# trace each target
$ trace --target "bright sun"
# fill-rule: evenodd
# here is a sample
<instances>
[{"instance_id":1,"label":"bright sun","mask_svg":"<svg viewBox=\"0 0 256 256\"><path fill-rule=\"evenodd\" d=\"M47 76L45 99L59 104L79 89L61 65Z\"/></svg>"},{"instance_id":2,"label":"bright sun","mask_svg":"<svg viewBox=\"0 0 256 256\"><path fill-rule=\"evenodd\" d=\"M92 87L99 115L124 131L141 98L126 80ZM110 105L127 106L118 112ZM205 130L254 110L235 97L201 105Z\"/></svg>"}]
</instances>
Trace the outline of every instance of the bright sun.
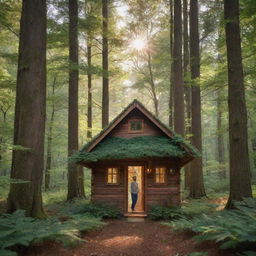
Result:
<instances>
[{"instance_id":1,"label":"bright sun","mask_svg":"<svg viewBox=\"0 0 256 256\"><path fill-rule=\"evenodd\" d=\"M138 38L134 40L131 42L131 47L137 50L141 50L145 48L146 46L146 41L142 39Z\"/></svg>"}]
</instances>

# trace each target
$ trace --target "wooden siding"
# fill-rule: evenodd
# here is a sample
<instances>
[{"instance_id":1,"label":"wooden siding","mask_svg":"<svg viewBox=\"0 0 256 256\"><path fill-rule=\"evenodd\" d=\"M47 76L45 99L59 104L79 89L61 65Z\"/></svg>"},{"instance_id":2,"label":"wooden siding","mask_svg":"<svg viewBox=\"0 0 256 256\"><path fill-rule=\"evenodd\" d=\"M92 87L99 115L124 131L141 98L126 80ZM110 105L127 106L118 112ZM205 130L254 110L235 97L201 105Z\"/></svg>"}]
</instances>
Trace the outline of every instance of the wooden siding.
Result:
<instances>
[{"instance_id":1,"label":"wooden siding","mask_svg":"<svg viewBox=\"0 0 256 256\"><path fill-rule=\"evenodd\" d=\"M116 206L120 209L122 213L126 213L127 209L127 184L126 180L127 176L126 174L128 165L135 165L131 163L128 164L124 162L116 161L116 164L109 165L109 167L119 167L120 179L118 185L108 185L106 182L106 170L108 166L100 165L96 166L92 171L92 202L100 202ZM166 173L166 183L160 184L155 183L155 167L164 167L163 163L158 165L153 162L153 170L149 173L145 172L145 183L144 181L145 187L144 186L145 196L145 211L147 212L150 208L150 206L155 205L169 206L180 205L180 173L178 170L174 173L170 173L168 167ZM136 162L136 165L141 165L145 166L145 171L147 167L145 163L140 163ZM166 164L167 167L170 164Z\"/></svg>"},{"instance_id":2,"label":"wooden siding","mask_svg":"<svg viewBox=\"0 0 256 256\"><path fill-rule=\"evenodd\" d=\"M140 136L166 136L158 127L147 118L139 111L136 109L130 113L113 129L109 135L109 137L117 137L130 138ZM139 119L143 120L143 128L142 132L129 132L129 121L135 119Z\"/></svg>"},{"instance_id":3,"label":"wooden siding","mask_svg":"<svg viewBox=\"0 0 256 256\"><path fill-rule=\"evenodd\" d=\"M153 171L151 173L147 174L147 184L146 191L147 197L146 204L146 208L149 209L151 205L173 206L181 205L180 204L180 172L178 171L174 172L176 173L171 174L167 168L166 175L166 183L162 184L159 184L155 183L155 172L153 167Z\"/></svg>"},{"instance_id":4,"label":"wooden siding","mask_svg":"<svg viewBox=\"0 0 256 256\"><path fill-rule=\"evenodd\" d=\"M119 208L123 213L124 211L124 195L125 191L124 178L124 171L123 167L110 165L109 167L118 167L119 169L119 182L116 186L116 184L107 184L107 180L106 173L107 167L105 166L99 166L92 169L92 187L91 196L92 202L100 202L112 205L114 205Z\"/></svg>"}]
</instances>

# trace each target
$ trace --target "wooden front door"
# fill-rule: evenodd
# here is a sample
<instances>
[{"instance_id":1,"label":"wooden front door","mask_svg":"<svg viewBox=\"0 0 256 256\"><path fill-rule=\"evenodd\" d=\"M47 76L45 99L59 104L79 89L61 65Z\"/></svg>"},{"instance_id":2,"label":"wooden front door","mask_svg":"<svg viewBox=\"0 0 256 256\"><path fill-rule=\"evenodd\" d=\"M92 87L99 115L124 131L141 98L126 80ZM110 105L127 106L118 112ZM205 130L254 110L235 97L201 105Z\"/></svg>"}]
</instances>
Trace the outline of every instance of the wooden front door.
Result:
<instances>
[{"instance_id":1,"label":"wooden front door","mask_svg":"<svg viewBox=\"0 0 256 256\"><path fill-rule=\"evenodd\" d=\"M145 203L144 180L144 166L143 166L132 165L127 167L127 211L128 213L132 212L131 207L132 202L130 189L131 187L131 183L133 180L133 176L136 176L137 178L136 182L137 181L139 188L138 199L137 203L135 207L135 212L141 212L139 213L145 212Z\"/></svg>"}]
</instances>

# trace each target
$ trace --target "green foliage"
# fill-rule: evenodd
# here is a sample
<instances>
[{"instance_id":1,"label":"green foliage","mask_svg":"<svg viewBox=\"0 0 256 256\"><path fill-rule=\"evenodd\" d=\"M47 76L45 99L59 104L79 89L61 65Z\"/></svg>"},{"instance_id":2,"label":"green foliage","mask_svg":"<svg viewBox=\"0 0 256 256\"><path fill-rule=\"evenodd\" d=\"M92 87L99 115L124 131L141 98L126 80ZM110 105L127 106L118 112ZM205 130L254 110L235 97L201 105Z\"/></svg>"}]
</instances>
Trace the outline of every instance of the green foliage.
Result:
<instances>
[{"instance_id":1,"label":"green foliage","mask_svg":"<svg viewBox=\"0 0 256 256\"><path fill-rule=\"evenodd\" d=\"M209 175L205 175L204 180L205 187L207 191L207 195L211 197L213 197L219 194L227 193L229 189L229 180L227 179L221 179L215 169L215 173L213 172Z\"/></svg>"},{"instance_id":2,"label":"green foliage","mask_svg":"<svg viewBox=\"0 0 256 256\"><path fill-rule=\"evenodd\" d=\"M256 185L252 185L252 189L253 197L256 197Z\"/></svg>"},{"instance_id":3,"label":"green foliage","mask_svg":"<svg viewBox=\"0 0 256 256\"><path fill-rule=\"evenodd\" d=\"M244 252L236 254L236 255L241 256L255 256L255 251L244 251Z\"/></svg>"},{"instance_id":4,"label":"green foliage","mask_svg":"<svg viewBox=\"0 0 256 256\"><path fill-rule=\"evenodd\" d=\"M67 194L67 190L65 189L61 189L56 191L48 191L43 193L43 199L44 205L53 205L58 203L63 202L66 200Z\"/></svg>"},{"instance_id":5,"label":"green foliage","mask_svg":"<svg viewBox=\"0 0 256 256\"><path fill-rule=\"evenodd\" d=\"M107 205L102 203L91 203L87 201L83 200L76 200L70 203L67 202L51 206L56 210L57 210L58 214L62 216L65 215L71 216L76 215L85 215L92 216L98 218L120 218L121 214L119 210L114 206Z\"/></svg>"},{"instance_id":6,"label":"green foliage","mask_svg":"<svg viewBox=\"0 0 256 256\"><path fill-rule=\"evenodd\" d=\"M187 256L206 256L209 254L206 252L193 252L186 255Z\"/></svg>"},{"instance_id":7,"label":"green foliage","mask_svg":"<svg viewBox=\"0 0 256 256\"><path fill-rule=\"evenodd\" d=\"M3 214L0 220L0 255L7 255L12 252L6 251L16 245L25 246L29 246L31 243L40 242L47 240L53 240L61 242L65 246L72 247L83 241L81 238L79 238L80 231L87 231L93 228L100 227L103 223L99 220L101 219L90 216L78 215L73 215L66 221L62 223L56 218L51 217L44 220L40 220L28 217L25 217L25 211L20 210L10 214Z\"/></svg>"},{"instance_id":8,"label":"green foliage","mask_svg":"<svg viewBox=\"0 0 256 256\"><path fill-rule=\"evenodd\" d=\"M181 209L182 213L189 218L191 218L195 216L201 215L202 213L206 213L206 214L214 212L216 209L217 205L213 203L210 203L206 200L208 199L195 199L191 200L182 206Z\"/></svg>"},{"instance_id":9,"label":"green foliage","mask_svg":"<svg viewBox=\"0 0 256 256\"><path fill-rule=\"evenodd\" d=\"M184 217L182 213L180 208L176 207L165 207L156 205L151 207L149 212L148 217L153 220L171 220L178 219Z\"/></svg>"},{"instance_id":10,"label":"green foliage","mask_svg":"<svg viewBox=\"0 0 256 256\"><path fill-rule=\"evenodd\" d=\"M140 136L129 139L116 137L108 138L102 142L91 152L80 151L72 156L72 160L78 162L83 160L86 161L96 162L100 160L113 159L139 158L152 157L181 157L185 155L185 151L183 150L170 139L165 137L155 136Z\"/></svg>"},{"instance_id":11,"label":"green foliage","mask_svg":"<svg viewBox=\"0 0 256 256\"><path fill-rule=\"evenodd\" d=\"M136 103L147 112L149 111L138 101L134 100L114 119L110 122L108 126L106 127L89 142L78 152L75 153L71 158L72 161L77 162L84 160L90 162L96 162L100 160L113 159L139 158L148 157L183 157L186 153L182 146L184 146L196 157L201 156L197 149L193 147L190 143L184 140L180 135L176 134L167 126L155 117L161 125L171 132L174 136L170 139L162 136L140 136L129 139L116 137L106 139L97 145L97 147L91 152L86 152L86 149L115 122L126 112L129 107ZM150 111L148 115L152 115Z\"/></svg>"},{"instance_id":12,"label":"green foliage","mask_svg":"<svg viewBox=\"0 0 256 256\"><path fill-rule=\"evenodd\" d=\"M225 249L230 248L235 248L241 246L246 246L247 249L251 248L255 249L256 237L256 228L255 224L256 218L256 199L245 199L244 201L235 203L236 209L232 210L225 210L208 215L204 214L200 216L191 219L185 218L171 222L170 224L174 230L191 230L198 234L194 237L199 242L207 240L212 240L221 244L221 248Z\"/></svg>"},{"instance_id":13,"label":"green foliage","mask_svg":"<svg viewBox=\"0 0 256 256\"><path fill-rule=\"evenodd\" d=\"M195 216L201 215L203 213L208 213L212 212L216 209L217 205L210 203L209 203L204 199L198 199L196 200L191 200L187 203L180 207L168 207L158 206L156 205L151 207L150 211L149 212L149 217L154 220L171 220L182 219L187 218L185 219L190 219Z\"/></svg>"}]
</instances>

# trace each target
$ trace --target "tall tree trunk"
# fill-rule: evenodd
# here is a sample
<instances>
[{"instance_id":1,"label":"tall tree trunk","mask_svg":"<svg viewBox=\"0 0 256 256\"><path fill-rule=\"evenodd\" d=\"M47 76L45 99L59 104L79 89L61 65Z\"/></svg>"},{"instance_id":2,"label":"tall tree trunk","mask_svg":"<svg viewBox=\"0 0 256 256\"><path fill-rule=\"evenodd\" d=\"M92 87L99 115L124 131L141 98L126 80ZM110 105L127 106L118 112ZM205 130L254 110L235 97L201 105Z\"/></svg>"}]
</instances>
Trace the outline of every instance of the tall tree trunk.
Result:
<instances>
[{"instance_id":1,"label":"tall tree trunk","mask_svg":"<svg viewBox=\"0 0 256 256\"><path fill-rule=\"evenodd\" d=\"M108 0L102 0L102 15L103 19L102 30L103 41L102 56L103 79L102 104L102 128L103 128L108 125L109 121L109 84L108 63Z\"/></svg>"},{"instance_id":2,"label":"tall tree trunk","mask_svg":"<svg viewBox=\"0 0 256 256\"><path fill-rule=\"evenodd\" d=\"M46 191L50 189L50 173L52 162L52 133L54 121L55 111L55 105L54 100L53 98L52 104L51 119L50 117L49 128L47 138L47 154L46 159L45 178L45 189ZM52 86L52 95L54 98L55 92L55 86L57 77L54 77L53 83Z\"/></svg>"},{"instance_id":3,"label":"tall tree trunk","mask_svg":"<svg viewBox=\"0 0 256 256\"><path fill-rule=\"evenodd\" d=\"M201 122L201 105L200 86L198 81L200 77L200 66L199 43L198 18L198 0L190 0L190 63L191 69L192 91L192 109L191 113L192 117L192 122L191 126L192 136L191 140L194 146L196 146L199 151L202 152L202 145ZM191 162L190 193L190 198L200 198L206 195L203 181L203 177L202 158L196 158Z\"/></svg>"},{"instance_id":4,"label":"tall tree trunk","mask_svg":"<svg viewBox=\"0 0 256 256\"><path fill-rule=\"evenodd\" d=\"M191 133L191 89L189 84L187 80L188 76L189 68L189 51L188 30L188 6L187 0L183 0L183 73L185 89L185 93L186 111L186 122L185 129L186 135L190 135ZM184 169L185 174L184 179L185 190L189 188L190 170L190 164L187 164Z\"/></svg>"},{"instance_id":5,"label":"tall tree trunk","mask_svg":"<svg viewBox=\"0 0 256 256\"><path fill-rule=\"evenodd\" d=\"M172 127L173 125L173 83L172 85L173 77L173 0L169 0L170 14L170 58L171 62L170 69L170 80L169 97L169 126Z\"/></svg>"},{"instance_id":6,"label":"tall tree trunk","mask_svg":"<svg viewBox=\"0 0 256 256\"><path fill-rule=\"evenodd\" d=\"M226 172L224 166L225 161L225 157L224 138L222 128L222 117L223 113L222 106L222 96L221 87L217 92L217 159L219 163L219 175L220 179L225 179L226 177Z\"/></svg>"},{"instance_id":7,"label":"tall tree trunk","mask_svg":"<svg viewBox=\"0 0 256 256\"><path fill-rule=\"evenodd\" d=\"M217 160L219 164L219 178L221 179L225 179L226 177L226 170L224 165L225 163L225 151L224 140L223 125L222 121L223 117L223 92L224 94L223 89L221 86L217 91L217 128L216 126L217 132ZM218 34L217 49L218 53L217 58L217 62L220 67L223 60L221 52L221 45L222 39L224 36L222 29L222 25L223 21L222 19L222 15L220 15L219 20L220 18L219 25ZM220 13L223 13L223 9L222 4L220 0L218 0L217 2L216 0L216 5L219 10Z\"/></svg>"},{"instance_id":8,"label":"tall tree trunk","mask_svg":"<svg viewBox=\"0 0 256 256\"><path fill-rule=\"evenodd\" d=\"M14 129L14 144L28 148L28 150L21 150L13 151L11 178L24 180L29 182L11 184L8 199L8 211L12 212L19 209L24 209L27 216L42 218L45 217L42 205L42 196L41 189L44 166L44 147L46 92L46 0L23 0L22 11L20 25L19 51L16 94L15 118Z\"/></svg>"},{"instance_id":9,"label":"tall tree trunk","mask_svg":"<svg viewBox=\"0 0 256 256\"><path fill-rule=\"evenodd\" d=\"M228 71L228 98L229 120L229 133L230 155L230 192L228 201L226 207L229 208L233 206L233 200L241 201L246 197L252 197L252 192L250 180L250 169L249 162L248 143L247 120L247 112L245 100L244 82L242 61L241 44L239 18L239 0L224 0L224 9L225 27L227 51Z\"/></svg>"},{"instance_id":10,"label":"tall tree trunk","mask_svg":"<svg viewBox=\"0 0 256 256\"><path fill-rule=\"evenodd\" d=\"M69 0L69 63L69 98L68 121L68 156L71 156L74 152L78 150L78 81L79 77L78 66L78 5L77 0ZM79 171L77 166L75 163L69 162L68 165L68 189L67 200L72 200L76 198L85 196L80 193Z\"/></svg>"},{"instance_id":11,"label":"tall tree trunk","mask_svg":"<svg viewBox=\"0 0 256 256\"><path fill-rule=\"evenodd\" d=\"M157 117L159 116L158 101L156 93L156 87L153 73L152 66L152 57L149 50L148 49L147 54L148 59L147 59L149 71L150 83L153 99L154 106L156 118Z\"/></svg>"},{"instance_id":12,"label":"tall tree trunk","mask_svg":"<svg viewBox=\"0 0 256 256\"><path fill-rule=\"evenodd\" d=\"M84 173L83 166L80 165L78 168L79 168L79 182L80 194L84 196L82 197L85 197L84 184Z\"/></svg>"},{"instance_id":13,"label":"tall tree trunk","mask_svg":"<svg viewBox=\"0 0 256 256\"><path fill-rule=\"evenodd\" d=\"M91 139L92 137L92 76L91 72L92 68L91 63L91 56L92 58L91 51L91 47L92 49L91 42L91 37L92 36L88 35L87 42L87 57L88 71L87 75L88 81L88 93L87 112L87 138Z\"/></svg>"},{"instance_id":14,"label":"tall tree trunk","mask_svg":"<svg viewBox=\"0 0 256 256\"><path fill-rule=\"evenodd\" d=\"M178 134L184 135L184 89L183 82L182 59L182 15L181 0L174 0L174 34L173 57L173 88L174 110L174 128L175 132L180 133Z\"/></svg>"}]
</instances>

